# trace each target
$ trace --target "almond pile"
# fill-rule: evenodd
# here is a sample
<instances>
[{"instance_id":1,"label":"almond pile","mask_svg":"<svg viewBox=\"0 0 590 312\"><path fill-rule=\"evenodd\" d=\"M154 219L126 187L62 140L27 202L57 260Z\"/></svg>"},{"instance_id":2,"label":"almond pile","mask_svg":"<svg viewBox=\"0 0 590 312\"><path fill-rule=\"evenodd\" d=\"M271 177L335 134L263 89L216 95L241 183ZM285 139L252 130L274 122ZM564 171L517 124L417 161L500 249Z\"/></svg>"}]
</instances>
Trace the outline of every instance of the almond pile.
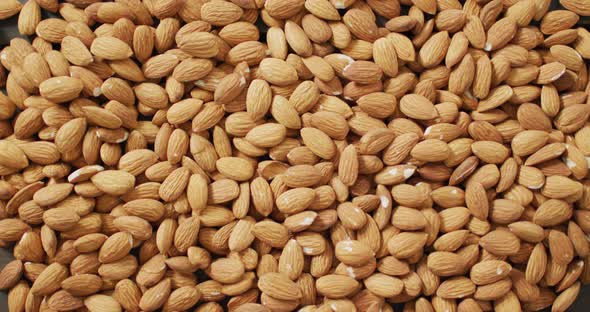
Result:
<instances>
[{"instance_id":1,"label":"almond pile","mask_svg":"<svg viewBox=\"0 0 590 312\"><path fill-rule=\"evenodd\" d=\"M555 312L567 311L590 276L590 86L589 81L590 31L576 24L590 13L589 0L561 0L558 8L550 11L551 0L119 0L104 2L97 0L27 0L0 0L0 20L18 15L18 31L32 39L14 38L0 52L0 119L0 247L11 248L15 259L0 270L0 289L8 290L8 312L65 311L113 312L126 311L263 312L276 311L327 312L390 312L397 303L409 312L539 311L549 307Z\"/></svg>"}]
</instances>

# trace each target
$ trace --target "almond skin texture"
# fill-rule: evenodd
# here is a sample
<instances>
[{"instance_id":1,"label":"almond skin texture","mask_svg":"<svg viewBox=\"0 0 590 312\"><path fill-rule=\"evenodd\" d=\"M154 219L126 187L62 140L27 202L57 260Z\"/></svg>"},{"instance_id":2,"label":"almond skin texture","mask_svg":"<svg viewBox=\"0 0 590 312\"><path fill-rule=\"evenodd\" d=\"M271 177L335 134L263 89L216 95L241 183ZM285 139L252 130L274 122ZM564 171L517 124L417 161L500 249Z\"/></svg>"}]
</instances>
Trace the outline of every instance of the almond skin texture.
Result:
<instances>
[{"instance_id":1,"label":"almond skin texture","mask_svg":"<svg viewBox=\"0 0 590 312\"><path fill-rule=\"evenodd\" d=\"M96 185L97 188L107 193L115 195L121 195L126 193L133 188L135 182L135 178L130 174L126 172L119 170L112 170L110 171L106 170L98 173L91 178L92 182Z\"/></svg>"},{"instance_id":2,"label":"almond skin texture","mask_svg":"<svg viewBox=\"0 0 590 312\"><path fill-rule=\"evenodd\" d=\"M7 292L7 311L171 312L176 311L421 311L565 311L572 307L583 285L590 282L588 234L590 230L590 114L589 85L590 33L584 24L590 15L589 0L495 0L113 0L0 0L0 19L15 22L19 34L7 38L0 48L0 246L14 256L0 271L0 289Z\"/></svg>"},{"instance_id":3,"label":"almond skin texture","mask_svg":"<svg viewBox=\"0 0 590 312\"><path fill-rule=\"evenodd\" d=\"M270 272L272 273L267 273L260 278L258 282L258 287L265 293L274 298L281 300L293 300L301 298L301 292L297 285L291 281L286 276L279 273L274 273Z\"/></svg>"},{"instance_id":4,"label":"almond skin texture","mask_svg":"<svg viewBox=\"0 0 590 312\"><path fill-rule=\"evenodd\" d=\"M40 93L44 98L50 101L57 102L64 102L69 101L75 99L79 95L83 88L83 84L79 79L67 77L56 77L45 80L39 87Z\"/></svg>"},{"instance_id":5,"label":"almond skin texture","mask_svg":"<svg viewBox=\"0 0 590 312\"><path fill-rule=\"evenodd\" d=\"M0 153L0 164L7 167L12 168L23 168L28 166L28 160L26 156L21 149L20 149L12 143L8 141L2 140L0 143L0 147L3 147Z\"/></svg>"}]
</instances>

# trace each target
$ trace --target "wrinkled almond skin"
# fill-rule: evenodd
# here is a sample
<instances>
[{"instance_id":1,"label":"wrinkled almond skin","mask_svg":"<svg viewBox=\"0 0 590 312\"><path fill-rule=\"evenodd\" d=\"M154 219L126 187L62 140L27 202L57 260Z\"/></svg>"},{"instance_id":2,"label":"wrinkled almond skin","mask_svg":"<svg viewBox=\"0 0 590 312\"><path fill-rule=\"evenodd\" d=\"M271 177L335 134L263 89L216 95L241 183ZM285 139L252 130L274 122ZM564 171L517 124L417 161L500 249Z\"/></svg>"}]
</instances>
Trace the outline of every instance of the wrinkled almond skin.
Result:
<instances>
[{"instance_id":1,"label":"wrinkled almond skin","mask_svg":"<svg viewBox=\"0 0 590 312\"><path fill-rule=\"evenodd\" d=\"M1 0L0 20L14 21L21 36L9 37L0 49L0 246L11 251L14 259L0 270L0 289L7 292L7 311L171 312L176 311L375 311L422 311L568 311L585 283L590 282L590 234L590 112L589 85L590 33L584 23L590 12L588 0L560 0L557 7L549 0L215 0L68 0Z\"/></svg>"}]
</instances>

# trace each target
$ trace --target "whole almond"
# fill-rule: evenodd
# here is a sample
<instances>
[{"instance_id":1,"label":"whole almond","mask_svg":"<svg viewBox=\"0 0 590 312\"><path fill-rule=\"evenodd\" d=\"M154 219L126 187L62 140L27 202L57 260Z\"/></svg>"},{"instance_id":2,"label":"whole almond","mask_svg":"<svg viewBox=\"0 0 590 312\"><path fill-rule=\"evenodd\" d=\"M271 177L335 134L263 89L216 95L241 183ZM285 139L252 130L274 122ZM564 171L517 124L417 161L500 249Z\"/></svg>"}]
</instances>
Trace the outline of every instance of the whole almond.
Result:
<instances>
[{"instance_id":1,"label":"whole almond","mask_svg":"<svg viewBox=\"0 0 590 312\"><path fill-rule=\"evenodd\" d=\"M281 300L294 300L302 297L301 291L295 283L290 280L287 276L281 273L274 273L270 272L263 275L259 278L258 285L261 291L265 293L274 298Z\"/></svg>"},{"instance_id":2,"label":"whole almond","mask_svg":"<svg viewBox=\"0 0 590 312\"><path fill-rule=\"evenodd\" d=\"M482 237L479 243L485 249L491 253L499 255L510 255L516 253L520 247L520 240L513 234L507 231L500 230L496 230L489 233Z\"/></svg>"},{"instance_id":3,"label":"whole almond","mask_svg":"<svg viewBox=\"0 0 590 312\"><path fill-rule=\"evenodd\" d=\"M94 175L91 179L92 183L98 188L106 193L116 195L121 195L126 193L134 187L135 183L135 177L129 173L125 171L119 170L106 170L98 173Z\"/></svg>"},{"instance_id":4,"label":"whole almond","mask_svg":"<svg viewBox=\"0 0 590 312\"><path fill-rule=\"evenodd\" d=\"M327 297L336 299L344 297L351 294L355 290L358 285L358 282L350 277L342 275L331 274L320 277L316 282L316 288L319 293Z\"/></svg>"},{"instance_id":5,"label":"whole almond","mask_svg":"<svg viewBox=\"0 0 590 312\"><path fill-rule=\"evenodd\" d=\"M83 84L79 79L68 77L53 77L42 82L39 87L40 93L43 97L50 101L58 103L65 102L75 99L79 95L83 88Z\"/></svg>"},{"instance_id":6,"label":"whole almond","mask_svg":"<svg viewBox=\"0 0 590 312\"><path fill-rule=\"evenodd\" d=\"M103 58L109 60L122 60L131 57L133 54L133 52L129 46L124 42L119 39L112 37L102 37L100 38L96 38L92 43L90 50L95 56Z\"/></svg>"}]
</instances>

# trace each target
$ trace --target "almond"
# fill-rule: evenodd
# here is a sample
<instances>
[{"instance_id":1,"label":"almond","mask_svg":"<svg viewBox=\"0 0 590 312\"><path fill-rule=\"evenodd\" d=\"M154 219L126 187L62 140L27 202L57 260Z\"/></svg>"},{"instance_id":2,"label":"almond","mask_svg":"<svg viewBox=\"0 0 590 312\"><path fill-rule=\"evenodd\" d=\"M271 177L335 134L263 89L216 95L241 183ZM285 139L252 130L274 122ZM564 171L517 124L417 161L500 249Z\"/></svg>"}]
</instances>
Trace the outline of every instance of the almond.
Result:
<instances>
[{"instance_id":1,"label":"almond","mask_svg":"<svg viewBox=\"0 0 590 312\"><path fill-rule=\"evenodd\" d=\"M82 274L78 275L71 276L62 281L61 285L62 289L66 290L71 294L77 296L86 296L95 293L100 289L100 285L102 285L102 281L99 276L91 274Z\"/></svg>"},{"instance_id":2,"label":"almond","mask_svg":"<svg viewBox=\"0 0 590 312\"><path fill-rule=\"evenodd\" d=\"M254 145L262 147L272 147L277 145L282 142L285 137L286 133L286 129L283 125L274 123L267 123L253 128L249 131L247 133L245 138Z\"/></svg>"},{"instance_id":3,"label":"almond","mask_svg":"<svg viewBox=\"0 0 590 312\"><path fill-rule=\"evenodd\" d=\"M320 130L315 128L308 127L301 129L301 134L304 144L311 149L313 153L322 158L327 159L331 159L334 155L336 151L335 146L333 142L330 137Z\"/></svg>"},{"instance_id":4,"label":"almond","mask_svg":"<svg viewBox=\"0 0 590 312\"><path fill-rule=\"evenodd\" d=\"M422 66L426 68L430 68L435 66L439 64L444 58L447 53L449 47L450 41L451 41L447 31L441 31L431 36L424 44L421 48L419 52L418 59Z\"/></svg>"},{"instance_id":5,"label":"almond","mask_svg":"<svg viewBox=\"0 0 590 312\"><path fill-rule=\"evenodd\" d=\"M516 34L517 28L517 24L515 20L506 16L505 18L501 19L496 22L488 29L487 36L487 41L484 47L484 51L491 51L499 49L505 46Z\"/></svg>"},{"instance_id":6,"label":"almond","mask_svg":"<svg viewBox=\"0 0 590 312\"><path fill-rule=\"evenodd\" d=\"M581 284L590 280L585 260L590 250L585 233L590 232L590 185L587 180L590 136L586 58L590 60L590 32L577 25L589 12L583 0L562 0L558 11L549 0L437 0L266 0L201 1L155 0L82 1L30 0L22 4L9 0L0 3L0 20L18 14L19 34L36 38L12 38L0 54L0 129L0 246L11 249L15 259L0 272L0 287L8 291L8 310L179 311L194 309L199 311L390 310L389 304L405 304L404 309L421 311L544 310L566 311L577 297ZM266 38L260 38L259 23L267 25ZM41 8L62 17L43 18Z\"/></svg>"},{"instance_id":7,"label":"almond","mask_svg":"<svg viewBox=\"0 0 590 312\"><path fill-rule=\"evenodd\" d=\"M475 286L471 280L467 278L463 277L454 277L445 281L441 284L437 290L437 296L447 299L461 298L474 293L475 291Z\"/></svg>"},{"instance_id":8,"label":"almond","mask_svg":"<svg viewBox=\"0 0 590 312\"><path fill-rule=\"evenodd\" d=\"M426 235L423 233L403 232L392 237L389 241L387 246L390 253L394 256L398 258L406 258L410 257L418 252L423 246L426 242Z\"/></svg>"},{"instance_id":9,"label":"almond","mask_svg":"<svg viewBox=\"0 0 590 312\"><path fill-rule=\"evenodd\" d=\"M36 279L31 288L31 293L38 295L48 295L54 292L60 288L60 283L68 277L68 273L67 269L64 265L57 263L53 263L45 268Z\"/></svg>"},{"instance_id":10,"label":"almond","mask_svg":"<svg viewBox=\"0 0 590 312\"><path fill-rule=\"evenodd\" d=\"M433 105L428 99L420 95L414 94L408 94L401 98L400 103L400 110L407 116L411 118L422 120L428 120L436 118L438 114Z\"/></svg>"},{"instance_id":11,"label":"almond","mask_svg":"<svg viewBox=\"0 0 590 312\"><path fill-rule=\"evenodd\" d=\"M80 80L76 78L66 77L54 77L46 80L42 82L39 86L40 94L45 98L50 101L58 103L70 101L78 97L83 88L83 84Z\"/></svg>"},{"instance_id":12,"label":"almond","mask_svg":"<svg viewBox=\"0 0 590 312\"><path fill-rule=\"evenodd\" d=\"M428 256L428 268L435 274L439 276L452 276L462 274L466 271L465 264L465 260L460 256L454 253L448 252L442 252L437 251L432 253Z\"/></svg>"},{"instance_id":13,"label":"almond","mask_svg":"<svg viewBox=\"0 0 590 312\"><path fill-rule=\"evenodd\" d=\"M60 310L66 310L80 308L84 306L83 301L79 298L75 297L68 292L64 290L60 290L55 293L49 298L48 303L49 307L53 309Z\"/></svg>"},{"instance_id":14,"label":"almond","mask_svg":"<svg viewBox=\"0 0 590 312\"><path fill-rule=\"evenodd\" d=\"M12 287L16 285L16 284L20 279L22 275L23 271L23 265L22 261L18 260L13 260L5 265L0 272L0 276L2 277L0 287L2 289L7 289Z\"/></svg>"},{"instance_id":15,"label":"almond","mask_svg":"<svg viewBox=\"0 0 590 312\"><path fill-rule=\"evenodd\" d=\"M397 295L401 293L403 289L403 282L397 278L384 274L380 273L376 273L364 280L365 287L371 291L371 293L375 294L379 296L387 297L391 297ZM388 285L387 288L383 286Z\"/></svg>"},{"instance_id":16,"label":"almond","mask_svg":"<svg viewBox=\"0 0 590 312\"><path fill-rule=\"evenodd\" d=\"M450 154L450 150L447 144L441 140L433 139L429 139L421 142L415 145L412 149L410 153L411 156L419 160L433 162L446 160Z\"/></svg>"},{"instance_id":17,"label":"almond","mask_svg":"<svg viewBox=\"0 0 590 312\"><path fill-rule=\"evenodd\" d=\"M27 158L25 154L22 150L12 143L5 140L0 140L0 165L5 166L10 168L21 169L27 167L29 163Z\"/></svg>"},{"instance_id":18,"label":"almond","mask_svg":"<svg viewBox=\"0 0 590 312\"><path fill-rule=\"evenodd\" d=\"M95 56L105 59L110 60L123 60L132 56L133 54L132 50L126 43L119 39L112 37L99 37L94 40L91 45L90 50Z\"/></svg>"},{"instance_id":19,"label":"almond","mask_svg":"<svg viewBox=\"0 0 590 312\"><path fill-rule=\"evenodd\" d=\"M486 250L493 254L500 255L513 255L517 253L520 247L520 241L515 235L510 232L502 230L496 230L487 234L481 238L479 242L480 246Z\"/></svg>"},{"instance_id":20,"label":"almond","mask_svg":"<svg viewBox=\"0 0 590 312\"><path fill-rule=\"evenodd\" d=\"M10 17L19 13L23 7L18 1L14 0L10 0L0 6L0 19L6 19Z\"/></svg>"},{"instance_id":21,"label":"almond","mask_svg":"<svg viewBox=\"0 0 590 312\"><path fill-rule=\"evenodd\" d=\"M343 69L342 75L349 80L364 84L374 83L380 80L382 76L382 70L374 63L366 61L355 61L348 65Z\"/></svg>"},{"instance_id":22,"label":"almond","mask_svg":"<svg viewBox=\"0 0 590 312\"><path fill-rule=\"evenodd\" d=\"M504 162L509 155L510 150L503 145L499 143L492 141L477 141L472 144L471 148L474 154L481 160L486 163L500 164Z\"/></svg>"},{"instance_id":23,"label":"almond","mask_svg":"<svg viewBox=\"0 0 590 312\"><path fill-rule=\"evenodd\" d=\"M64 199L70 194L73 189L73 185L68 183L60 183L56 184L49 185L39 190L34 194L33 199L36 203L42 206L48 206L56 204Z\"/></svg>"},{"instance_id":24,"label":"almond","mask_svg":"<svg viewBox=\"0 0 590 312\"><path fill-rule=\"evenodd\" d=\"M259 289L264 293L274 298L281 300L294 300L298 299L302 297L301 291L297 285L289 279L285 274L279 273L270 272L263 275L259 278L258 285Z\"/></svg>"},{"instance_id":25,"label":"almond","mask_svg":"<svg viewBox=\"0 0 590 312\"><path fill-rule=\"evenodd\" d=\"M119 195L125 194L133 188L135 184L135 177L129 173L125 171L119 170L106 170L96 173L91 179L92 183L98 188L108 194Z\"/></svg>"},{"instance_id":26,"label":"almond","mask_svg":"<svg viewBox=\"0 0 590 312\"><path fill-rule=\"evenodd\" d=\"M120 304L116 300L109 296L100 294L96 294L88 297L84 301L84 305L88 310L93 312L96 311L108 310L111 311L122 311Z\"/></svg>"},{"instance_id":27,"label":"almond","mask_svg":"<svg viewBox=\"0 0 590 312\"><path fill-rule=\"evenodd\" d=\"M311 204L315 197L315 193L313 189L302 187L292 189L283 193L277 197L276 202L277 207L281 212L291 214L300 212L308 208Z\"/></svg>"},{"instance_id":28,"label":"almond","mask_svg":"<svg viewBox=\"0 0 590 312\"><path fill-rule=\"evenodd\" d=\"M569 263L573 258L573 246L571 242L567 236L562 232L554 230L551 230L548 235L549 249L552 259L555 263L564 265Z\"/></svg>"},{"instance_id":29,"label":"almond","mask_svg":"<svg viewBox=\"0 0 590 312\"><path fill-rule=\"evenodd\" d=\"M476 264L471 268L470 279L477 285L482 285L491 284L501 280L509 275L512 268L511 265L506 262L499 260L490 260L486 261L483 261Z\"/></svg>"},{"instance_id":30,"label":"almond","mask_svg":"<svg viewBox=\"0 0 590 312\"><path fill-rule=\"evenodd\" d=\"M331 274L320 277L316 281L316 288L319 293L329 298L341 298L345 297L349 295L356 290L358 286L358 282L350 277L341 275Z\"/></svg>"}]
</instances>

